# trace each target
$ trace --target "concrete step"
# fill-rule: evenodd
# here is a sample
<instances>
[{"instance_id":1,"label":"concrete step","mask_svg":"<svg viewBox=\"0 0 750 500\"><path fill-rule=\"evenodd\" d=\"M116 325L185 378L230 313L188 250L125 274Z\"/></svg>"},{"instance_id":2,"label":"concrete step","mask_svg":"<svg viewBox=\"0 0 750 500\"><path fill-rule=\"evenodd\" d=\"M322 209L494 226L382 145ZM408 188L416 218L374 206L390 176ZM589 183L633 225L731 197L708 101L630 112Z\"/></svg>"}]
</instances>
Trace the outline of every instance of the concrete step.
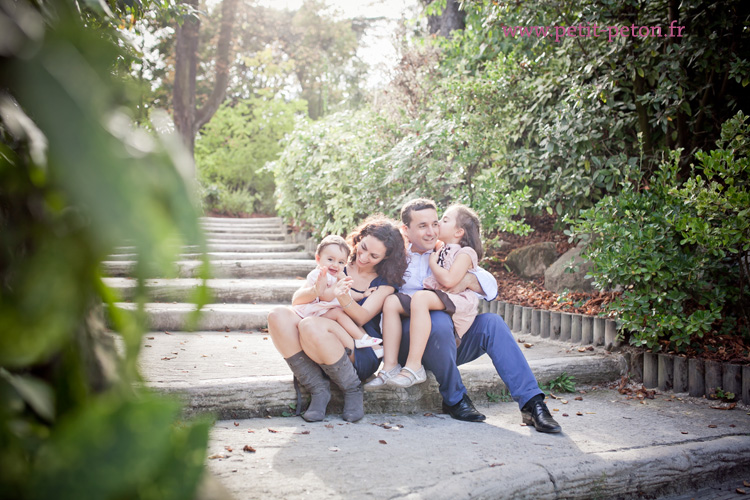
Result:
<instances>
[{"instance_id":1,"label":"concrete step","mask_svg":"<svg viewBox=\"0 0 750 500\"><path fill-rule=\"evenodd\" d=\"M217 421L211 433L207 467L237 500L278 500L313 498L357 500L384 499L468 500L473 499L537 500L652 499L679 492L681 500L723 500L747 498L735 491L750 479L750 435L745 411L717 411L710 408L711 401L665 394L643 401L609 390L588 390L579 401L567 394L568 405L549 398L547 403L562 426L561 434L544 434L522 425L517 404L474 401L487 420L480 424L459 421L435 412L409 415L368 413L357 423L344 422L339 414L331 413L323 422L309 423L299 418L280 417ZM689 492L716 484L724 485L723 492L704 495Z\"/></svg>"},{"instance_id":2,"label":"concrete step","mask_svg":"<svg viewBox=\"0 0 750 500\"><path fill-rule=\"evenodd\" d=\"M228 217L201 216L198 220L202 223L214 223L246 225L249 225L260 224L258 225L275 223L280 224L283 222L281 217L258 217L250 218Z\"/></svg>"},{"instance_id":3,"label":"concrete step","mask_svg":"<svg viewBox=\"0 0 750 500\"><path fill-rule=\"evenodd\" d=\"M243 234L247 235L275 233L283 234L287 233L286 227L274 225L270 226L242 226L212 225L200 224L205 233L232 234Z\"/></svg>"},{"instance_id":4,"label":"concrete step","mask_svg":"<svg viewBox=\"0 0 750 500\"><path fill-rule=\"evenodd\" d=\"M251 244L256 243L265 244L271 241L276 241L285 242L287 238L287 235L282 233L272 233L268 232L251 234L231 232L224 233L211 231L203 233L207 242L224 243L244 243Z\"/></svg>"},{"instance_id":5,"label":"concrete step","mask_svg":"<svg viewBox=\"0 0 750 500\"><path fill-rule=\"evenodd\" d=\"M304 278L312 270L316 267L316 262L312 260L293 259L259 260L238 260L210 260L210 267L211 278L270 278L283 276ZM104 273L110 277L133 277L134 273L136 262L124 260L113 260L102 262ZM202 264L201 260L184 260L175 262L175 276L182 278L192 278L199 277L199 269Z\"/></svg>"},{"instance_id":6,"label":"concrete step","mask_svg":"<svg viewBox=\"0 0 750 500\"><path fill-rule=\"evenodd\" d=\"M298 252L306 250L304 243L272 243L274 242L252 244L236 243L207 244L209 252L265 253L274 252ZM136 248L132 246L122 246L116 248L114 254L132 254ZM183 253L195 253L200 251L199 247L195 245L183 246Z\"/></svg>"},{"instance_id":7,"label":"concrete step","mask_svg":"<svg viewBox=\"0 0 750 500\"><path fill-rule=\"evenodd\" d=\"M236 331L267 329L267 315L275 306L288 306L288 303L270 304L208 304L203 307L199 321L195 328L206 331L224 331L231 330ZM186 329L190 317L197 307L193 304L185 303L148 303L144 306L149 319L149 328L156 331L178 331ZM116 303L119 308L132 311L136 309L135 303Z\"/></svg>"},{"instance_id":8,"label":"concrete step","mask_svg":"<svg viewBox=\"0 0 750 500\"><path fill-rule=\"evenodd\" d=\"M292 295L304 282L300 279L211 279L206 281L214 301L220 303L291 303ZM200 279L179 278L177 279L151 279L145 280L149 299L154 302L191 302L194 290L200 283ZM136 280L129 278L103 278L104 282L119 293L123 301L133 301L136 289Z\"/></svg>"},{"instance_id":9,"label":"concrete step","mask_svg":"<svg viewBox=\"0 0 750 500\"><path fill-rule=\"evenodd\" d=\"M296 251L294 252L207 252L206 254L209 260L264 260L281 259L308 260L313 257L308 251ZM136 253L121 253L108 256L108 261L124 261L133 260L138 257ZM178 256L182 259L187 260L193 260L201 258L203 254L197 253L185 253Z\"/></svg>"},{"instance_id":10,"label":"concrete step","mask_svg":"<svg viewBox=\"0 0 750 500\"><path fill-rule=\"evenodd\" d=\"M220 234L214 233L213 236L206 235L206 242L210 245L230 245L239 243L242 244L267 244L271 242L286 242L286 235L281 234L265 233L267 234L246 235Z\"/></svg>"},{"instance_id":11,"label":"concrete step","mask_svg":"<svg viewBox=\"0 0 750 500\"><path fill-rule=\"evenodd\" d=\"M152 332L145 336L140 359L141 370L148 385L159 391L180 396L186 402L188 414L209 412L222 418L241 418L277 415L289 410L289 404L295 401L291 372L267 335L260 332L168 332ZM573 376L578 385L591 385L617 380L625 371L625 362L621 355L607 353L600 349L581 353L565 344L535 338L533 347L523 350L538 380L544 383L564 373ZM400 413L439 412L441 401L434 376L429 373L427 382L405 389L388 389L366 392L365 407L368 413ZM505 388L489 358L483 356L473 362L460 367L463 380L475 402L488 401L487 393L501 394ZM341 395L334 389L334 397L329 411L334 414L341 409Z\"/></svg>"}]
</instances>

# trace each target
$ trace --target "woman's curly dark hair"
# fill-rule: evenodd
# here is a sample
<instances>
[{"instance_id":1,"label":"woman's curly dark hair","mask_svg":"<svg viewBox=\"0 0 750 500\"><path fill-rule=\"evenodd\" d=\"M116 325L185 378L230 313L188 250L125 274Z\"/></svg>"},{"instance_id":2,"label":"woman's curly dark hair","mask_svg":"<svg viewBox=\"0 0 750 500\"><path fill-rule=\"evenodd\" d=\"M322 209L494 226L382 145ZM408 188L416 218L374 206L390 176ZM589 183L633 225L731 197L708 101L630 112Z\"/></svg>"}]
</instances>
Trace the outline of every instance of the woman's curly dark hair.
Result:
<instances>
[{"instance_id":1,"label":"woman's curly dark hair","mask_svg":"<svg viewBox=\"0 0 750 500\"><path fill-rule=\"evenodd\" d=\"M399 230L396 221L379 214L375 214L369 217L349 234L347 241L352 251L349 262L355 263L357 255L357 246L362 239L367 236L373 236L382 242L386 248L386 254L382 261L375 266L376 273L388 283L394 286L400 287L405 283L403 278L407 268L407 260L403 236Z\"/></svg>"}]
</instances>

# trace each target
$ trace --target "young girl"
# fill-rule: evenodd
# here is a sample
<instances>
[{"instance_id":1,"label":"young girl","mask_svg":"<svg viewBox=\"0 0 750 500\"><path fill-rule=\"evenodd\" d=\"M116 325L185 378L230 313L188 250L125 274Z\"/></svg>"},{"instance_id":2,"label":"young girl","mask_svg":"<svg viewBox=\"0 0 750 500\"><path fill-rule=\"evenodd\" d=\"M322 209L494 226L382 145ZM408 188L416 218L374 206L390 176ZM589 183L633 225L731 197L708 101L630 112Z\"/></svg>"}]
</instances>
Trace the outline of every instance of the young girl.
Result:
<instances>
[{"instance_id":1,"label":"young girl","mask_svg":"<svg viewBox=\"0 0 750 500\"><path fill-rule=\"evenodd\" d=\"M313 316L322 316L337 321L354 340L357 348L378 346L382 340L370 336L360 327L342 310L342 306L335 297L334 286L344 275L344 268L350 253L350 249L343 238L334 235L330 235L325 237L317 247L315 257L318 267L309 273L305 285L303 285L304 293L298 293L293 302L292 309L302 318ZM321 273L326 274L321 278Z\"/></svg>"},{"instance_id":2,"label":"young girl","mask_svg":"<svg viewBox=\"0 0 750 500\"><path fill-rule=\"evenodd\" d=\"M456 204L448 208L439 222L438 235L439 241L429 261L432 276L428 276L423 283L426 290L418 291L410 298L402 293L388 298L383 311L383 336L386 347L392 342L399 346L401 339L401 315L411 315L409 353L404 367L397 373L397 359L392 359L387 348L383 368L377 378L367 383L365 387L374 388L386 385L397 387L408 387L426 381L426 373L421 362L432 325L430 311L443 310L452 316L457 345L471 325L477 313L478 296L469 289L457 294L444 292L438 288L450 288L460 282L469 271L475 269L483 254L479 219L475 212L464 205ZM389 321L394 313L400 316Z\"/></svg>"}]
</instances>

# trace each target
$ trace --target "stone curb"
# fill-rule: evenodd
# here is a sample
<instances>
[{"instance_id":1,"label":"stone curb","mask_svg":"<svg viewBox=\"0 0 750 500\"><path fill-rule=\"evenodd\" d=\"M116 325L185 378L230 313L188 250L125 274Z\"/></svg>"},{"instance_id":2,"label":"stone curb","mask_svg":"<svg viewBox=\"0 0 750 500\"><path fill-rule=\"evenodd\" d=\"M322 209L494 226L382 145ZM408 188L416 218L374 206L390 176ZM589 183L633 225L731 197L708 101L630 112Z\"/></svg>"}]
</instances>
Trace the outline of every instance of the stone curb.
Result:
<instances>
[{"instance_id":1,"label":"stone curb","mask_svg":"<svg viewBox=\"0 0 750 500\"><path fill-rule=\"evenodd\" d=\"M726 393L730 392L746 404L750 404L750 365L740 365L693 359L689 359L685 356L646 352L646 353L626 353L628 371L634 380L643 382L645 388L657 388L662 391L671 391L690 394L695 397L712 396L718 387ZM511 330L561 341L584 345L603 346L607 349L615 349L622 344L617 338L618 325L614 320L570 313L540 310L499 301L481 304L481 312L495 312L503 316Z\"/></svg>"},{"instance_id":2,"label":"stone curb","mask_svg":"<svg viewBox=\"0 0 750 500\"><path fill-rule=\"evenodd\" d=\"M736 399L750 405L750 365L740 365L693 358L681 355L647 352L625 353L631 376L634 380L642 381L646 388L654 388L663 391L671 391L688 394L693 397L714 396L719 388L725 393L733 393Z\"/></svg>"},{"instance_id":3,"label":"stone curb","mask_svg":"<svg viewBox=\"0 0 750 500\"><path fill-rule=\"evenodd\" d=\"M543 310L517 305L497 300L490 302L481 302L480 307L480 312L492 312L502 316L512 331L525 333L555 340L586 345L602 346L610 350L622 345L617 338L618 325L616 321L608 319L563 312Z\"/></svg>"}]
</instances>

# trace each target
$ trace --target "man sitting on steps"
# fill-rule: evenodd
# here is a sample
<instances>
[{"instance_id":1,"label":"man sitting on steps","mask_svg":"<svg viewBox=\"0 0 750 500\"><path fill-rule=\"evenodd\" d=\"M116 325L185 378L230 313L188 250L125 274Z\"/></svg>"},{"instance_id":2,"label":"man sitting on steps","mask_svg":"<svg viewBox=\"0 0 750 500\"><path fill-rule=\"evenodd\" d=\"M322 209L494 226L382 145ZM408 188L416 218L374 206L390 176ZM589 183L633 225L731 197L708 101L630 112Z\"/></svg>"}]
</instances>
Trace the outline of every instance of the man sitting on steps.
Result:
<instances>
[{"instance_id":1,"label":"man sitting on steps","mask_svg":"<svg viewBox=\"0 0 750 500\"><path fill-rule=\"evenodd\" d=\"M443 401L443 410L455 419L474 422L484 421L486 417L476 410L468 395L457 366L472 361L485 353L489 355L499 375L510 391L512 397L519 405L524 423L534 426L537 431L551 433L561 432L560 426L552 417L544 401L544 396L518 344L501 316L490 313L478 315L457 348L450 316L445 311L431 311L432 328L422 361L425 368L435 375ZM429 256L434 250L437 242L438 216L435 202L425 199L415 199L406 203L401 210L402 231L409 242L407 250L409 264L404 278L407 283L399 290L410 295L423 288L423 281L431 272L429 265ZM497 282L489 272L479 268L476 274L468 274L464 281L451 290L455 293L469 288L492 301L497 295ZM410 318L403 318L403 332L398 361L403 365L408 354Z\"/></svg>"}]
</instances>

